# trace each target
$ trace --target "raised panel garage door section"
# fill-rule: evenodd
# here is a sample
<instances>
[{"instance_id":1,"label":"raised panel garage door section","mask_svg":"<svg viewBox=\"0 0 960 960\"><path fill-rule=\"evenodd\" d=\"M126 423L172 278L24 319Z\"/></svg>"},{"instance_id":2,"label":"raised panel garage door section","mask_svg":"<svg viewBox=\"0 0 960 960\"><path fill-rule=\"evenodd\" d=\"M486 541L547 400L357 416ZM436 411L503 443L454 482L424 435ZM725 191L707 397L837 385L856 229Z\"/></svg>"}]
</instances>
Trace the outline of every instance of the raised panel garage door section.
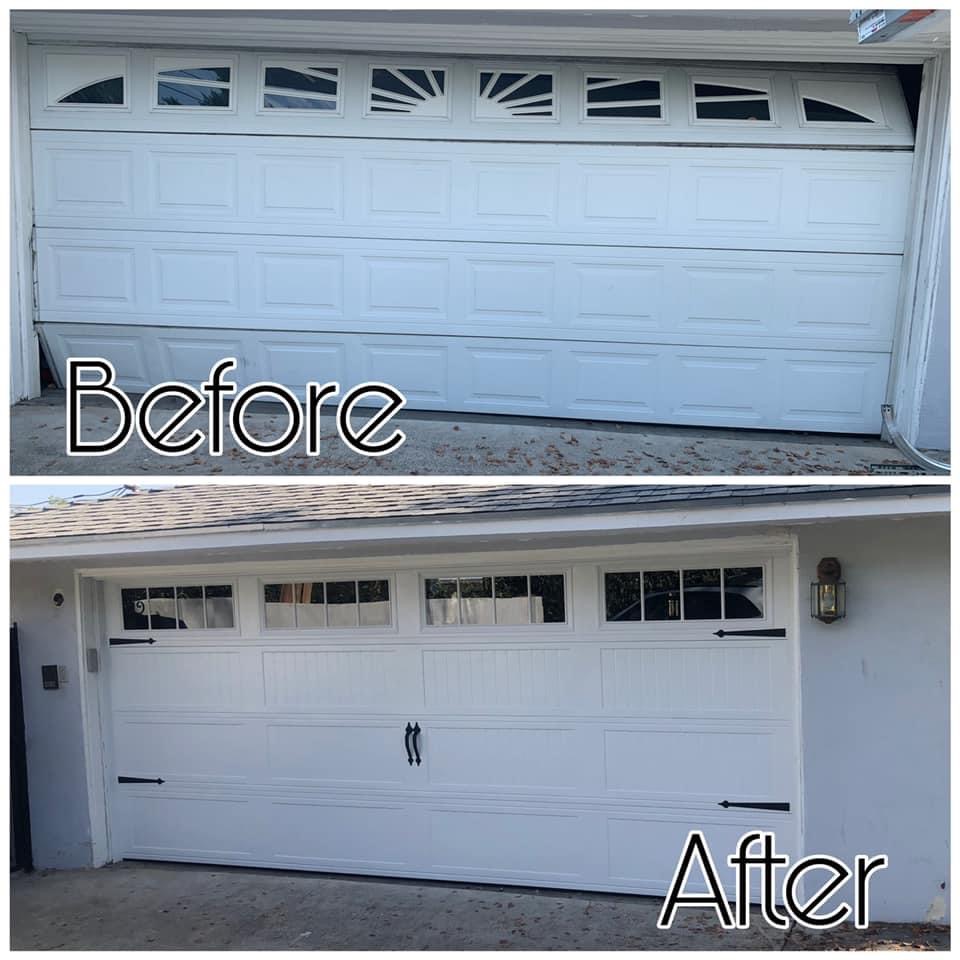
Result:
<instances>
[{"instance_id":1,"label":"raised panel garage door section","mask_svg":"<svg viewBox=\"0 0 960 960\"><path fill-rule=\"evenodd\" d=\"M780 625L788 615L788 556L728 555L681 560L658 556L641 565L518 566L516 556L482 568L292 576L209 576L205 582L127 578L106 585L113 786L111 825L115 856L659 894L665 892L689 829L702 829L716 849L718 865L747 829L773 829L780 852L798 854L798 759L794 642ZM217 593L218 620L210 620L210 592Z\"/></svg>"},{"instance_id":2,"label":"raised panel garage door section","mask_svg":"<svg viewBox=\"0 0 960 960\"><path fill-rule=\"evenodd\" d=\"M533 67L472 60L283 58L137 49L126 52L35 47L31 56L40 333L58 371L70 355L104 356L116 365L121 385L135 391L165 379L198 379L219 356L237 355L241 383L272 379L297 390L308 380L384 380L400 389L414 408L683 424L877 433L894 338L914 135L895 73L880 69L778 70L726 64L719 70L674 66L544 63Z\"/></svg>"}]
</instances>

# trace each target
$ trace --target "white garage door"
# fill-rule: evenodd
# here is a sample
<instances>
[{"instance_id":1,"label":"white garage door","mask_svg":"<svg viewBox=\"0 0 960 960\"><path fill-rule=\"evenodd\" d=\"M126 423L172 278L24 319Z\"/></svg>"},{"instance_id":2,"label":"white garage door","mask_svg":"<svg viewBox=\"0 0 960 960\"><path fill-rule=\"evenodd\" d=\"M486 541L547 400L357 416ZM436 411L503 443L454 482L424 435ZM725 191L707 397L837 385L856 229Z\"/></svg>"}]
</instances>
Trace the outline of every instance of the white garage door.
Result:
<instances>
[{"instance_id":1,"label":"white garage door","mask_svg":"<svg viewBox=\"0 0 960 960\"><path fill-rule=\"evenodd\" d=\"M729 426L877 432L893 342L912 158L912 129L896 76L876 69L822 72L749 68L551 63L536 66L477 61L304 57L34 48L32 92L40 330L58 370L71 354L112 359L125 388L142 391L163 379L201 380L215 359L236 355L242 382L387 381L402 390L413 408Z\"/></svg>"},{"instance_id":2,"label":"white garage door","mask_svg":"<svg viewBox=\"0 0 960 960\"><path fill-rule=\"evenodd\" d=\"M720 862L747 828L776 830L778 847L795 854L798 791L793 652L782 625L789 614L780 559L729 555L565 567L509 560L483 568L235 578L211 575L201 582L127 580L108 587L109 670L113 717L111 781L116 780L111 829L115 856L652 893L664 892L689 829L703 829Z\"/></svg>"}]
</instances>

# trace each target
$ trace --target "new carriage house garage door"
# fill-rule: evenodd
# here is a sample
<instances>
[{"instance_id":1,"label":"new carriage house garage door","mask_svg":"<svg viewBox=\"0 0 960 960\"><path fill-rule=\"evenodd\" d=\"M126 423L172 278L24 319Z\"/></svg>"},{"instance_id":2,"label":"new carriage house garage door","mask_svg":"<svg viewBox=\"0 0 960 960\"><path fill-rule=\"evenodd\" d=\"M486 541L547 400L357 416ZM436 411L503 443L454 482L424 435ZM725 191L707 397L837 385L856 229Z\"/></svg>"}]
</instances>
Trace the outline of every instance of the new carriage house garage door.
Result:
<instances>
[{"instance_id":1,"label":"new carriage house garage door","mask_svg":"<svg viewBox=\"0 0 960 960\"><path fill-rule=\"evenodd\" d=\"M653 893L664 892L689 829L703 829L721 864L738 837L749 828L774 830L782 852L797 854L798 776L794 651L783 624L790 621L788 557L733 553L727 552L565 565L507 557L481 566L315 573L234 577L215 572L200 580L124 578L105 589L110 698L112 702L111 829L114 856Z\"/></svg>"},{"instance_id":2,"label":"new carriage house garage door","mask_svg":"<svg viewBox=\"0 0 960 960\"><path fill-rule=\"evenodd\" d=\"M881 70L627 63L511 63L471 60L34 47L31 85L41 335L58 371L68 356L107 356L131 391L171 378L199 382L216 358L238 356L242 382L392 382L415 408L690 424L877 432L893 343L914 135L895 73Z\"/></svg>"}]
</instances>

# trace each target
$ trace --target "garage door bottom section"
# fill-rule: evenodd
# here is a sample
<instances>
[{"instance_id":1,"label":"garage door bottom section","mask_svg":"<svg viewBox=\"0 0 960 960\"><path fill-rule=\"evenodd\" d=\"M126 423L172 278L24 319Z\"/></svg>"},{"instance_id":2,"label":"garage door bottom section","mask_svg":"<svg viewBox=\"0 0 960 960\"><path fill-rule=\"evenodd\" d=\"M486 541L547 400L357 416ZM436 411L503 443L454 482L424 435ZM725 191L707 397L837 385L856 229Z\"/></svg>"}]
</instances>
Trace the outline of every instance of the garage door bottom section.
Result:
<instances>
[{"instance_id":1,"label":"garage door bottom section","mask_svg":"<svg viewBox=\"0 0 960 960\"><path fill-rule=\"evenodd\" d=\"M365 795L326 798L201 796L180 785L164 784L148 790L137 788L121 800L134 833L132 845L121 854L124 858L234 865L351 874L663 895L691 829L702 830L715 858L721 882L733 894L733 874L725 864L742 834L755 829L776 832L778 852L791 853L792 824L788 815L707 813L661 809L602 810L556 804L454 801L425 803ZM689 892L706 890L698 870L692 871L685 889Z\"/></svg>"},{"instance_id":2,"label":"garage door bottom section","mask_svg":"<svg viewBox=\"0 0 960 960\"><path fill-rule=\"evenodd\" d=\"M204 862L319 871L663 894L691 830L702 830L731 893L733 877L725 862L743 834L757 829L774 831L781 853L795 854L793 812L763 808L794 796L789 721L777 719L723 720L465 717L413 718L378 716L245 716L223 712L215 716L119 711L115 729L118 771L137 779L117 785L119 854L123 857ZM307 662L312 654L270 654ZM167 652L161 659L183 659L185 654ZM691 888L703 878L693 870Z\"/></svg>"},{"instance_id":3,"label":"garage door bottom section","mask_svg":"<svg viewBox=\"0 0 960 960\"><path fill-rule=\"evenodd\" d=\"M889 364L889 353L658 343L626 343L580 340L510 339L460 336L258 331L48 322L39 327L55 369L63 372L67 357L101 357L113 363L122 389L141 394L163 379L201 384L215 362L225 357L238 358L237 383L268 381L283 384L302 396L305 383L338 381L344 391L364 381L388 382L405 395L409 409L608 420L642 423L877 434Z\"/></svg>"}]
</instances>

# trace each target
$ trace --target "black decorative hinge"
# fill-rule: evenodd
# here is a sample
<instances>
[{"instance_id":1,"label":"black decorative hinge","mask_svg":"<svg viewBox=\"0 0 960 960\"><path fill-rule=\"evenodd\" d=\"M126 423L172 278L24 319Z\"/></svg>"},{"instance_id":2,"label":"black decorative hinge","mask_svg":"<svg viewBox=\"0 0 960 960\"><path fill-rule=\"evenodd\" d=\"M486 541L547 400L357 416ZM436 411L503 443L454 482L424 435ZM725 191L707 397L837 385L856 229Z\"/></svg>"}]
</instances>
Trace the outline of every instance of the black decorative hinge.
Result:
<instances>
[{"instance_id":1,"label":"black decorative hinge","mask_svg":"<svg viewBox=\"0 0 960 960\"><path fill-rule=\"evenodd\" d=\"M727 637L756 637L779 638L786 637L786 628L771 628L769 629L759 629L736 631L730 631L718 630L713 635L720 638Z\"/></svg>"},{"instance_id":2,"label":"black decorative hinge","mask_svg":"<svg viewBox=\"0 0 960 960\"><path fill-rule=\"evenodd\" d=\"M146 778L138 777L118 776L118 783L149 783L162 784L166 781L160 778Z\"/></svg>"},{"instance_id":3,"label":"black decorative hinge","mask_svg":"<svg viewBox=\"0 0 960 960\"><path fill-rule=\"evenodd\" d=\"M717 804L725 808L744 808L790 812L790 804L787 802L732 802L725 800Z\"/></svg>"},{"instance_id":4,"label":"black decorative hinge","mask_svg":"<svg viewBox=\"0 0 960 960\"><path fill-rule=\"evenodd\" d=\"M156 642L153 638L147 638L143 639L137 638L110 638L108 642L110 646L117 645L152 644Z\"/></svg>"}]
</instances>

